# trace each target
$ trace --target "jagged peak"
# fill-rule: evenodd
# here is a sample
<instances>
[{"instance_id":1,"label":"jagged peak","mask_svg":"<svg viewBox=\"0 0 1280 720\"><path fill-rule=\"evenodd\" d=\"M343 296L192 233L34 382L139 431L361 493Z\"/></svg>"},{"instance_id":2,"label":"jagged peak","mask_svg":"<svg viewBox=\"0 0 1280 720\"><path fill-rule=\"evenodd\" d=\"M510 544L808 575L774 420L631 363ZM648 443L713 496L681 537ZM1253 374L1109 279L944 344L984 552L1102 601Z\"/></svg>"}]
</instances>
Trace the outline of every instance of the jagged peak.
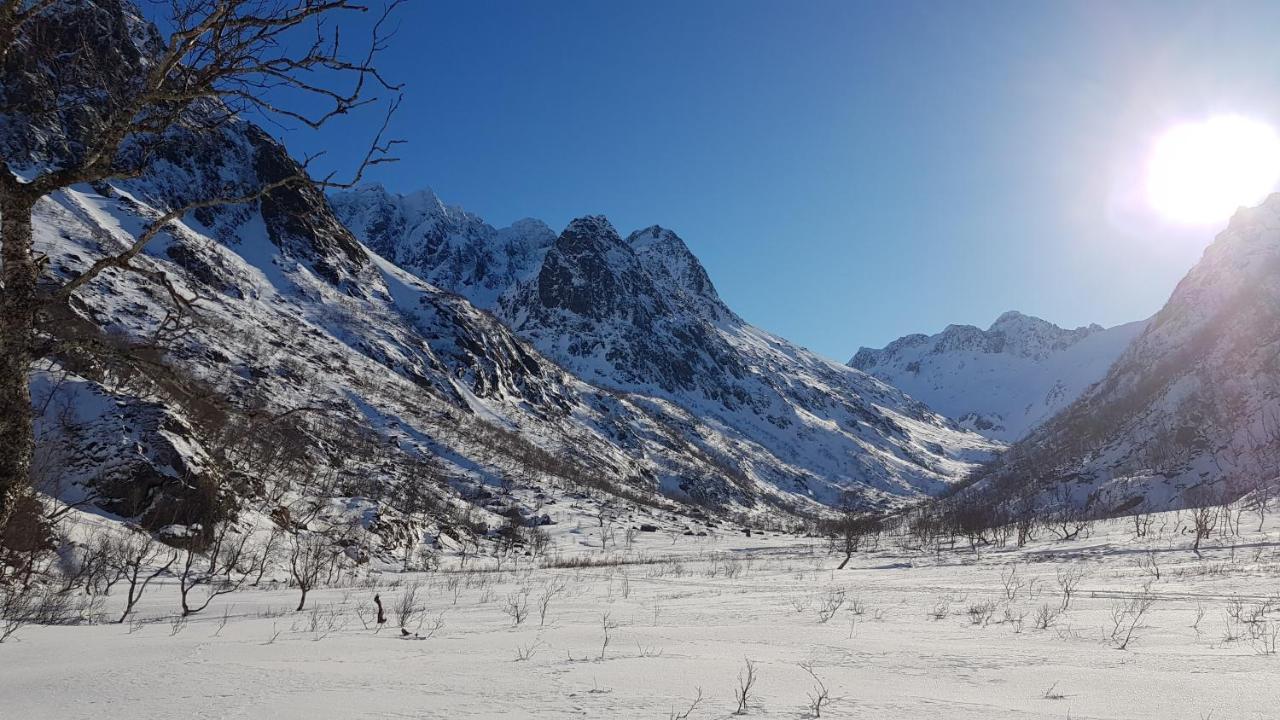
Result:
<instances>
[{"instance_id":1,"label":"jagged peak","mask_svg":"<svg viewBox=\"0 0 1280 720\"><path fill-rule=\"evenodd\" d=\"M515 220L510 226L511 230L528 234L533 232L542 233L546 233L554 236L555 232L549 225L540 219L529 217Z\"/></svg>"},{"instance_id":2,"label":"jagged peak","mask_svg":"<svg viewBox=\"0 0 1280 720\"><path fill-rule=\"evenodd\" d=\"M1001 314L990 326L989 330L994 330L1002 326L1028 321L1036 321L1045 322L1039 318L1027 315L1016 310L1010 310Z\"/></svg>"},{"instance_id":3,"label":"jagged peak","mask_svg":"<svg viewBox=\"0 0 1280 720\"><path fill-rule=\"evenodd\" d=\"M656 224L633 232L627 237L627 243L638 249L655 245L675 242L687 250L684 241L673 231Z\"/></svg>"},{"instance_id":4,"label":"jagged peak","mask_svg":"<svg viewBox=\"0 0 1280 720\"><path fill-rule=\"evenodd\" d=\"M584 235L595 236L621 243L621 237L615 228L604 214L586 215L573 219L566 227L562 234Z\"/></svg>"}]
</instances>

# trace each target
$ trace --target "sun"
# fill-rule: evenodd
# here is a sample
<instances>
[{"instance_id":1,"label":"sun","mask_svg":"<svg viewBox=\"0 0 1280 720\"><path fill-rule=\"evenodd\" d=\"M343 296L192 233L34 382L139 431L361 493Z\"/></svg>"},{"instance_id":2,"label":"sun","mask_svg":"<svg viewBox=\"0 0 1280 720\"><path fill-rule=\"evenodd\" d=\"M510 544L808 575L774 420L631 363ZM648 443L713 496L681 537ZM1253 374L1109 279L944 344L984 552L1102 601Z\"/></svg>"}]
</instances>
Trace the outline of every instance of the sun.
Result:
<instances>
[{"instance_id":1,"label":"sun","mask_svg":"<svg viewBox=\"0 0 1280 720\"><path fill-rule=\"evenodd\" d=\"M1264 123L1237 115L1224 115L1197 122L1180 124L1170 129L1155 142L1147 169L1147 195L1153 209L1168 220L1184 224L1214 224L1226 221L1239 207L1257 204L1280 184L1280 137L1272 127Z\"/></svg>"}]
</instances>

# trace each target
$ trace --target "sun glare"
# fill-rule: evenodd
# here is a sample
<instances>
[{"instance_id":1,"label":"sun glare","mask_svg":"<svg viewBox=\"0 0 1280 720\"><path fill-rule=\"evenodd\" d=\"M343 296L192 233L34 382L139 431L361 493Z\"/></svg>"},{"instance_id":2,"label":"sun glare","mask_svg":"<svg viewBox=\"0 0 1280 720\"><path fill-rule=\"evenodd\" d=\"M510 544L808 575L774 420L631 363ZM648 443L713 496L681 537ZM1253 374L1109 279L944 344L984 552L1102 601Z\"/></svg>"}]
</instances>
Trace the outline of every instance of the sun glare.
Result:
<instances>
[{"instance_id":1,"label":"sun glare","mask_svg":"<svg viewBox=\"0 0 1280 720\"><path fill-rule=\"evenodd\" d=\"M1147 169L1147 190L1150 203L1159 214L1172 221L1187 224L1213 224L1225 221L1241 206L1257 204L1280 183L1280 136L1267 124L1239 116L1217 116L1201 122L1181 124L1170 129L1156 141Z\"/></svg>"}]
</instances>

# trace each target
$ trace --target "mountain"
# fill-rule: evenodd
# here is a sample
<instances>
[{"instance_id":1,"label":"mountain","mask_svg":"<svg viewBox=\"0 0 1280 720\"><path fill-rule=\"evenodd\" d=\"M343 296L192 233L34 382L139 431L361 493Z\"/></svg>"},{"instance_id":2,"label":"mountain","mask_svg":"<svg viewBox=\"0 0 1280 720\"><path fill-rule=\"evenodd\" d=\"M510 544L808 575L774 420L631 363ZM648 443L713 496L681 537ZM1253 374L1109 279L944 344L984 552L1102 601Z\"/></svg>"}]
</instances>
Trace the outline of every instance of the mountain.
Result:
<instances>
[{"instance_id":1,"label":"mountain","mask_svg":"<svg viewBox=\"0 0 1280 720\"><path fill-rule=\"evenodd\" d=\"M1234 498L1252 490L1273 486L1280 476L1280 195L1273 195L1257 208L1240 210L1178 285L1167 302L1098 382L1073 404L1016 445L977 484L978 489L1044 502L1069 502L1103 515L1140 507L1151 509L1197 505Z\"/></svg>"},{"instance_id":2,"label":"mountain","mask_svg":"<svg viewBox=\"0 0 1280 720\"><path fill-rule=\"evenodd\" d=\"M518 221L509 227L498 229L460 208L447 206L429 189L406 196L391 195L380 185L371 185L350 192L333 194L330 200L337 215L374 252L435 286L448 289L466 297L479 307L490 309L494 307L501 292L532 274L556 238L556 233L540 221L529 219Z\"/></svg>"},{"instance_id":3,"label":"mountain","mask_svg":"<svg viewBox=\"0 0 1280 720\"><path fill-rule=\"evenodd\" d=\"M672 407L656 411L574 378L463 298L425 283L359 243L334 215L320 189L302 182L277 188L256 202L205 208L169 225L133 264L140 272L110 269L78 292L69 307L51 306L42 329L46 355L33 375L44 490L60 497L86 501L154 528L199 521L201 503L242 506L279 499L263 489L287 476L290 494L376 505L420 483L442 509L493 496L486 488L514 482L574 492L599 491L675 510L692 501L726 509L755 510L813 502L743 477L734 447L713 457L689 445L682 432L716 434L699 419ZM210 130L175 129L144 176L73 187L41 200L33 216L36 250L47 257L46 287L80 274L98 257L123 250L154 217L195 200L243 196L299 170L284 149L253 123L231 119ZM154 29L126 2L58 3L34 20L33 34L51 41L38 52L10 54L0 81L5 108L24 108L35 96L59 94L110 100L140 74L160 42ZM97 127L91 105L68 104L70 111L46 116L0 114L0 144L13 171L64 163ZM244 455L258 441L264 453L290 455L288 472ZM181 313L159 277L192 306ZM496 519L485 505L476 517Z\"/></svg>"},{"instance_id":4,"label":"mountain","mask_svg":"<svg viewBox=\"0 0 1280 720\"><path fill-rule=\"evenodd\" d=\"M215 514L253 511L290 525L287 497L346 514L329 527L385 527L403 511L402 497L427 494L439 533L462 526L494 526L513 513L530 517L543 502L643 503L671 512L808 513L848 496L866 506L895 505L949 488L995 448L877 380L815 356L747 325L725 308L698 262L675 235L654 227L623 240L602 218L583 218L558 235L534 220L498 230L426 193L400 199L375 188L331 201L313 184L293 182L248 203L204 207L167 226L127 270L112 267L79 290L69 305L50 305L41 325L43 357L34 372L42 489L65 500L88 503L155 529L208 527ZM207 129L195 121L169 132L144 175L67 188L38 202L33 218L36 250L45 256L45 288L73 278L106 254L121 252L153 219L190 202L245 195L300 170L281 145L253 123L232 118ZM65 163L99 127L97 112L131 87L159 47L159 36L134 6L120 0L56 3L31 22L43 46L9 55L0 75L0 147L14 173ZM59 97L66 112L32 115L46 97ZM513 485L524 489L519 498L495 490Z\"/></svg>"},{"instance_id":5,"label":"mountain","mask_svg":"<svg viewBox=\"0 0 1280 720\"><path fill-rule=\"evenodd\" d=\"M574 219L548 246L541 237L521 247L537 246L537 251L519 255L537 262L496 273L486 258L504 255L504 235L454 207L417 201L425 195L395 196L376 186L333 196L333 207L362 241L393 249L397 257L439 258L437 265L414 265L415 272L434 282L459 281L441 286L487 308L538 351L586 382L626 396L655 414L675 409L703 420L713 431L679 429L679 435L716 458L732 447L742 455L741 472L790 493L831 504L847 500L880 507L944 490L1000 446L959 428L901 392L857 370L828 361L744 322L723 303L702 265L676 233L654 225L623 238L603 216ZM462 217L473 230L444 233L447 238L489 237L489 244L465 255L475 263L458 265L459 253L424 253L422 246L442 247L435 233L417 234L411 227L458 228ZM384 228L405 228L406 235L389 238ZM506 288L489 282L497 278L509 278ZM455 244L471 247L470 239Z\"/></svg>"},{"instance_id":6,"label":"mountain","mask_svg":"<svg viewBox=\"0 0 1280 720\"><path fill-rule=\"evenodd\" d=\"M936 335L913 334L897 339L882 349L861 348L848 363L898 388L968 428L1000 441L1012 442L1019 439L1063 409L1104 376L1114 361L1146 325L1146 320L1107 328L1094 324L1068 330L1041 319L1011 311L1000 316L986 331L970 325L951 325Z\"/></svg>"}]
</instances>

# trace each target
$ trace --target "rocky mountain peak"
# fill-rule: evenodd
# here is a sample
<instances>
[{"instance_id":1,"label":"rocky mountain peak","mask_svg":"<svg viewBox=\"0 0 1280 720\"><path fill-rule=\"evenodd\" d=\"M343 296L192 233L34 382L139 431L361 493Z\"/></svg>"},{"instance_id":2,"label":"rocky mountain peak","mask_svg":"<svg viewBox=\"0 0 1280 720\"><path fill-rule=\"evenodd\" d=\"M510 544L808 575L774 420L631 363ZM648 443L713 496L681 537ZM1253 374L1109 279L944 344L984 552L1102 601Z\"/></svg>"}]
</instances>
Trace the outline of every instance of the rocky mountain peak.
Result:
<instances>
[{"instance_id":1,"label":"rocky mountain peak","mask_svg":"<svg viewBox=\"0 0 1280 720\"><path fill-rule=\"evenodd\" d=\"M529 294L507 307L514 311L517 305L524 305L526 309L548 312L562 311L578 317L599 321L608 320L641 329L649 329L655 317L669 315L670 310L636 255L604 215L592 215L574 219L559 236L544 257L535 281L536 303Z\"/></svg>"},{"instance_id":2,"label":"rocky mountain peak","mask_svg":"<svg viewBox=\"0 0 1280 720\"><path fill-rule=\"evenodd\" d=\"M704 267L676 232L654 225L634 232L627 239L627 243L633 248L650 273L665 280L660 284L677 297L679 301L705 317L717 321L737 318L722 301Z\"/></svg>"}]
</instances>

